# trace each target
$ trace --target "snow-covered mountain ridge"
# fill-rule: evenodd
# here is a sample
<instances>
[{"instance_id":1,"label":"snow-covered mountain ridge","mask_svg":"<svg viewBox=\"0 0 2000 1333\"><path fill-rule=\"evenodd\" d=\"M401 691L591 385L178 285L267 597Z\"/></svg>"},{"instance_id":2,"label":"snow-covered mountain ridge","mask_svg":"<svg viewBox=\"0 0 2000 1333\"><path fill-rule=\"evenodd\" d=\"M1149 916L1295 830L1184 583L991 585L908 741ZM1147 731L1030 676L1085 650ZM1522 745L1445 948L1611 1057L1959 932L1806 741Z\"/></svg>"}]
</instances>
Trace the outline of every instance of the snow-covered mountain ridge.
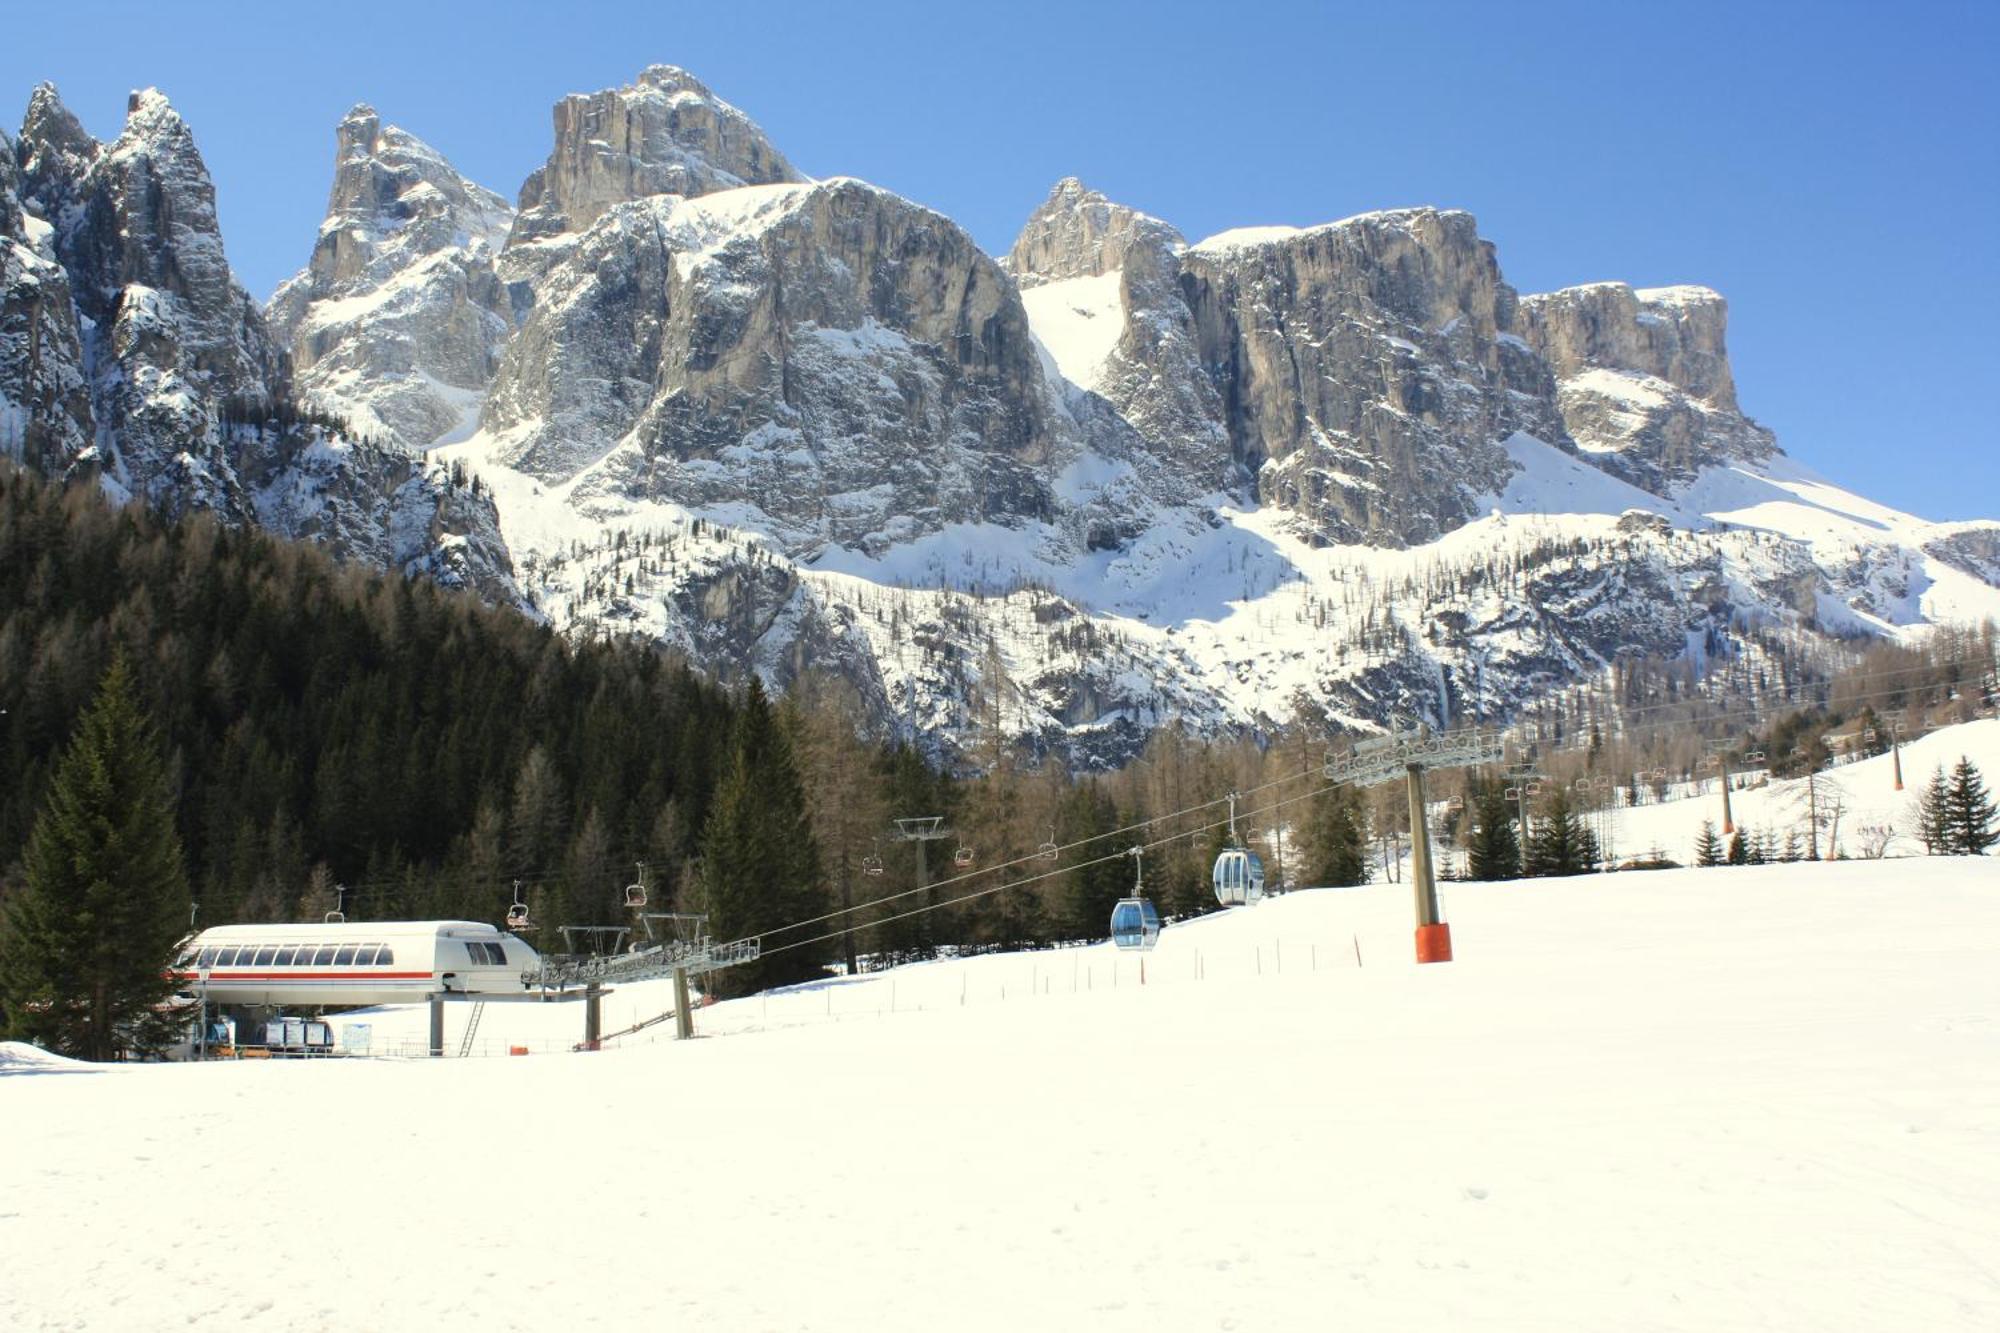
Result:
<instances>
[{"instance_id":1,"label":"snow-covered mountain ridge","mask_svg":"<svg viewBox=\"0 0 2000 1333\"><path fill-rule=\"evenodd\" d=\"M404 452L345 437L328 423L299 417L288 355L229 268L218 226L213 187L188 126L155 89L132 94L123 131L110 145L92 140L49 84L34 90L18 144L0 137L0 416L0 453L56 475L93 474L113 499L137 497L173 513L205 508L234 523L255 523L288 537L323 541L343 556L504 597L514 592L491 506L472 487Z\"/></svg>"},{"instance_id":2,"label":"snow-covered mountain ridge","mask_svg":"<svg viewBox=\"0 0 2000 1333\"><path fill-rule=\"evenodd\" d=\"M1172 227L1065 179L1033 213L1008 256L995 262L947 217L861 181L805 179L749 119L682 70L655 65L629 86L565 98L553 112L553 147L512 210L415 137L359 106L337 127L334 187L309 266L243 320L240 361L396 456L479 477L497 518L485 561L514 564L521 598L575 633L644 633L725 672L757 671L780 688L809 668L847 675L883 723L948 754L987 730L1088 763L1119 762L1168 721L1204 732L1264 731L1304 717L1368 727L1395 711L1440 721L1499 716L1623 657L1705 663L1744 641L1919 634L1932 622L2000 615L2000 523L1932 525L1841 491L1792 461L1740 407L1726 349L1726 303L1709 289L1599 283L1521 297L1467 212L1397 208L1309 228L1243 227L1191 245ZM8 353L29 301L89 267L49 263L49 237L75 229L50 182L79 178L94 152L37 105L8 164L24 182L0 312L0 388L27 422L15 451L83 456L77 389L91 373ZM192 476L160 487L219 507ZM220 240L192 239L192 258L220 263ZM76 295L79 348L99 317Z\"/></svg>"}]
</instances>

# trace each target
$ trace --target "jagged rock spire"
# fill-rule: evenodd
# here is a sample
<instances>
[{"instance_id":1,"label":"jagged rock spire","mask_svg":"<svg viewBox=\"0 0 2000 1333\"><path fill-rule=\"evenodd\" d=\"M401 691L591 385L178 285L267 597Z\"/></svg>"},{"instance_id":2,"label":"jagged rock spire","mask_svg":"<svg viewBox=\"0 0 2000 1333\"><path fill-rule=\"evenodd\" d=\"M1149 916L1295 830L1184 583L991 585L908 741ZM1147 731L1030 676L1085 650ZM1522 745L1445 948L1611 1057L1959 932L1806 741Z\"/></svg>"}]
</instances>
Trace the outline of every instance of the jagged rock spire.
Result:
<instances>
[{"instance_id":1,"label":"jagged rock spire","mask_svg":"<svg viewBox=\"0 0 2000 1333\"><path fill-rule=\"evenodd\" d=\"M513 218L503 198L465 178L431 145L382 120L373 107L361 102L337 124L334 172L327 212L307 268L279 287L265 311L275 333L290 349L301 396L347 421L358 433L412 452L470 421L512 327L510 301L493 265Z\"/></svg>"}]
</instances>

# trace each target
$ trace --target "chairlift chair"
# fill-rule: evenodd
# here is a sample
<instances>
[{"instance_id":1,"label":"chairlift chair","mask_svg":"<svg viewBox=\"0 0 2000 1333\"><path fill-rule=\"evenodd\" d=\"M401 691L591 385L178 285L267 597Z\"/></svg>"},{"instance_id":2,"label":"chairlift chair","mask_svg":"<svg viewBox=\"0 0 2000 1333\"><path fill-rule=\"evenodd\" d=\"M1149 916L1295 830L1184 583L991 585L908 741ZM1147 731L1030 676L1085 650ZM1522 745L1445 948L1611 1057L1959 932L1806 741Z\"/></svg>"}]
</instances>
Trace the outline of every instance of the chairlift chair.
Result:
<instances>
[{"instance_id":1,"label":"chairlift chair","mask_svg":"<svg viewBox=\"0 0 2000 1333\"><path fill-rule=\"evenodd\" d=\"M1465 808L1465 803L1463 798L1459 796L1453 796L1448 800L1446 807L1449 814L1458 814L1463 812Z\"/></svg>"},{"instance_id":2,"label":"chairlift chair","mask_svg":"<svg viewBox=\"0 0 2000 1333\"><path fill-rule=\"evenodd\" d=\"M958 868L969 868L975 863L975 853L971 847L964 845L959 845L955 851L953 857L953 865Z\"/></svg>"},{"instance_id":3,"label":"chairlift chair","mask_svg":"<svg viewBox=\"0 0 2000 1333\"><path fill-rule=\"evenodd\" d=\"M340 924L345 922L344 912L339 910L332 910L325 913L323 920L323 924Z\"/></svg>"},{"instance_id":4,"label":"chairlift chair","mask_svg":"<svg viewBox=\"0 0 2000 1333\"><path fill-rule=\"evenodd\" d=\"M1531 798L1538 797L1544 794L1546 790L1545 784L1539 780L1534 780L1526 784L1526 795Z\"/></svg>"},{"instance_id":5,"label":"chairlift chair","mask_svg":"<svg viewBox=\"0 0 2000 1333\"><path fill-rule=\"evenodd\" d=\"M514 881L514 900L510 906L505 919L506 928L512 931L523 931L531 928L528 908L519 881Z\"/></svg>"},{"instance_id":6,"label":"chairlift chair","mask_svg":"<svg viewBox=\"0 0 2000 1333\"><path fill-rule=\"evenodd\" d=\"M1059 848L1054 839L1054 827L1050 826L1049 839L1040 844L1036 854L1043 859L1053 861L1059 859Z\"/></svg>"},{"instance_id":7,"label":"chairlift chair","mask_svg":"<svg viewBox=\"0 0 2000 1333\"><path fill-rule=\"evenodd\" d=\"M867 876L881 876L884 872L884 866L879 853L879 839L875 843L875 851L862 857L861 867L862 873Z\"/></svg>"},{"instance_id":8,"label":"chairlift chair","mask_svg":"<svg viewBox=\"0 0 2000 1333\"><path fill-rule=\"evenodd\" d=\"M1767 757L1765 752L1761 750L1753 750L1747 752L1744 757L1747 763L1758 764L1764 763Z\"/></svg>"},{"instance_id":9,"label":"chairlift chair","mask_svg":"<svg viewBox=\"0 0 2000 1333\"><path fill-rule=\"evenodd\" d=\"M634 883L626 886L624 893L624 904L626 908L634 910L643 909L647 904L647 896L645 887L643 883Z\"/></svg>"},{"instance_id":10,"label":"chairlift chair","mask_svg":"<svg viewBox=\"0 0 2000 1333\"><path fill-rule=\"evenodd\" d=\"M1517 802L1521 799L1522 795L1521 789L1516 786L1510 786L1503 789L1503 799L1509 802Z\"/></svg>"}]
</instances>

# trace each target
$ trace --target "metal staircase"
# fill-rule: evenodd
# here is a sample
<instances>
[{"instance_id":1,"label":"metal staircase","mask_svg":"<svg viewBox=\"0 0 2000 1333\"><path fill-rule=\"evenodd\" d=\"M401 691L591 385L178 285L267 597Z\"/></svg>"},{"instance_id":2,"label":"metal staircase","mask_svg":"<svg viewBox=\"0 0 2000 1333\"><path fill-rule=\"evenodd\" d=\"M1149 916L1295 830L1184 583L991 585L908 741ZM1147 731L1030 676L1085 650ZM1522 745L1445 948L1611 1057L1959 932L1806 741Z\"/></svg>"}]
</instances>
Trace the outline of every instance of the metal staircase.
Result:
<instances>
[{"instance_id":1,"label":"metal staircase","mask_svg":"<svg viewBox=\"0 0 2000 1333\"><path fill-rule=\"evenodd\" d=\"M468 1057L471 1053L485 1007L485 1002L473 1004L461 1043L459 1054L460 1058Z\"/></svg>"}]
</instances>

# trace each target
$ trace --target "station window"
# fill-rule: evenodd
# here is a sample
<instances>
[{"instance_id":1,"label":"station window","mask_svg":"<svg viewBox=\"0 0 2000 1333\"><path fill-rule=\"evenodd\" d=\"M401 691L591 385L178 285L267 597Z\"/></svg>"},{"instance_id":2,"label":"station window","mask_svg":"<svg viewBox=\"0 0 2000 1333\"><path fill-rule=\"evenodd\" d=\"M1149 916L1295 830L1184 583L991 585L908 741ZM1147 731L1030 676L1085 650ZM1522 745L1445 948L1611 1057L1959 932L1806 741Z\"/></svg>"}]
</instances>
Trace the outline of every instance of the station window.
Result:
<instances>
[{"instance_id":1,"label":"station window","mask_svg":"<svg viewBox=\"0 0 2000 1333\"><path fill-rule=\"evenodd\" d=\"M218 967L226 967L235 965L239 950L235 948L223 948L218 950L218 954L214 965Z\"/></svg>"},{"instance_id":2,"label":"station window","mask_svg":"<svg viewBox=\"0 0 2000 1333\"><path fill-rule=\"evenodd\" d=\"M202 968L212 967L219 950L215 948L206 948L199 951L195 965Z\"/></svg>"},{"instance_id":3,"label":"station window","mask_svg":"<svg viewBox=\"0 0 2000 1333\"><path fill-rule=\"evenodd\" d=\"M270 965L277 951L275 946L268 946L256 950L253 961L254 966L263 967Z\"/></svg>"},{"instance_id":4,"label":"station window","mask_svg":"<svg viewBox=\"0 0 2000 1333\"><path fill-rule=\"evenodd\" d=\"M273 961L273 966L290 966L294 964L297 951L296 946L281 947Z\"/></svg>"},{"instance_id":5,"label":"station window","mask_svg":"<svg viewBox=\"0 0 2000 1333\"><path fill-rule=\"evenodd\" d=\"M381 950L380 945L363 945L357 953L356 964L364 966L372 966L378 963Z\"/></svg>"},{"instance_id":6,"label":"station window","mask_svg":"<svg viewBox=\"0 0 2000 1333\"><path fill-rule=\"evenodd\" d=\"M322 945L317 950L313 959L313 965L317 967L326 966L332 963L337 952L337 946L329 945Z\"/></svg>"},{"instance_id":7,"label":"station window","mask_svg":"<svg viewBox=\"0 0 2000 1333\"><path fill-rule=\"evenodd\" d=\"M378 949L376 957L376 965L381 966L393 965L394 961L393 949L388 946L383 946Z\"/></svg>"},{"instance_id":8,"label":"station window","mask_svg":"<svg viewBox=\"0 0 2000 1333\"><path fill-rule=\"evenodd\" d=\"M354 961L356 951L353 946L344 946L339 948L334 960L334 965L343 967L351 965Z\"/></svg>"}]
</instances>

